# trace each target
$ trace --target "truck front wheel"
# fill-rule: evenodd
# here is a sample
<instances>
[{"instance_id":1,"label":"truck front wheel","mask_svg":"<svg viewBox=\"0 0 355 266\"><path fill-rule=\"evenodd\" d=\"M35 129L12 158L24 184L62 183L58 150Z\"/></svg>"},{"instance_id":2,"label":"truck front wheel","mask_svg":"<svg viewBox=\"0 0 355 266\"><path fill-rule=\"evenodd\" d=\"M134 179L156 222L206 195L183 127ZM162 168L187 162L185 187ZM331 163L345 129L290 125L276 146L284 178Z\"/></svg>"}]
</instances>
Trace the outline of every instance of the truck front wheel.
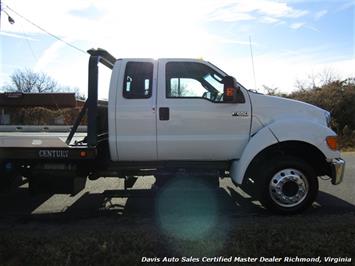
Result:
<instances>
[{"instance_id":1,"label":"truck front wheel","mask_svg":"<svg viewBox=\"0 0 355 266\"><path fill-rule=\"evenodd\" d=\"M272 211L283 214L294 214L302 211L311 206L317 196L318 190L318 180L312 167L304 161L295 157L285 156L268 160L259 170L259 175L257 179L260 186L259 200L264 206Z\"/></svg>"}]
</instances>

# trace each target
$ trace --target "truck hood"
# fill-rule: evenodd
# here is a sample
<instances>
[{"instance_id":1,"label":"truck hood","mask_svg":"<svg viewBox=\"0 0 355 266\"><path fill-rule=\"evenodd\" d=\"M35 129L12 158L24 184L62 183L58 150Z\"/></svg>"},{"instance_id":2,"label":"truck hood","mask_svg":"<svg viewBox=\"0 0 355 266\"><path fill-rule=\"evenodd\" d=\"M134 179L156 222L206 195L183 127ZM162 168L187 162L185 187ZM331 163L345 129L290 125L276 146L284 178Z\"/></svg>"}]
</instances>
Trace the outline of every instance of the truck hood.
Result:
<instances>
[{"instance_id":1,"label":"truck hood","mask_svg":"<svg viewBox=\"0 0 355 266\"><path fill-rule=\"evenodd\" d=\"M259 93L249 92L250 97L252 106L253 124L254 130L257 130L255 123L259 124L261 126L265 126L274 122L274 121L287 119L288 120L292 119L299 120L299 119L306 120L321 124L327 127L327 117L330 113L323 109L317 107L313 105L303 102L280 97L264 95Z\"/></svg>"}]
</instances>

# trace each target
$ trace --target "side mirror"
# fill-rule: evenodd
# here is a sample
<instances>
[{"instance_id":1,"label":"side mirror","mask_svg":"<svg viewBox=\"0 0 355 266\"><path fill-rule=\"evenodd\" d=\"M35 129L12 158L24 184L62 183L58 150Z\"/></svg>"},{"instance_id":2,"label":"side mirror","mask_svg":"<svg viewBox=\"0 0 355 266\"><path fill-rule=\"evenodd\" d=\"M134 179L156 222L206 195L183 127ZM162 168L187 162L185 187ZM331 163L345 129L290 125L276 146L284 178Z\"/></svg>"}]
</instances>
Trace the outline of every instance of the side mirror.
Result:
<instances>
[{"instance_id":1,"label":"side mirror","mask_svg":"<svg viewBox=\"0 0 355 266\"><path fill-rule=\"evenodd\" d=\"M238 86L235 78L231 76L225 76L223 79L224 88L223 101L223 102L230 103L244 103L245 101L245 99L243 94Z\"/></svg>"}]
</instances>

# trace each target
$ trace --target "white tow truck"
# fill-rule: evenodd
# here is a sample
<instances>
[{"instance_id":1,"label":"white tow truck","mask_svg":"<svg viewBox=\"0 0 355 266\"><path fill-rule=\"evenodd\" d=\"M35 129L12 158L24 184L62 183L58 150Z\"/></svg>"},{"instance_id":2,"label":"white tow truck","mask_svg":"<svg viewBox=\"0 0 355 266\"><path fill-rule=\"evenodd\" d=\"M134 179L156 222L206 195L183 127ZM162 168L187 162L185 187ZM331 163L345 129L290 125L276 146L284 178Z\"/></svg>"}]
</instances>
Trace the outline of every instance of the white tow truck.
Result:
<instances>
[{"instance_id":1,"label":"white tow truck","mask_svg":"<svg viewBox=\"0 0 355 266\"><path fill-rule=\"evenodd\" d=\"M336 133L329 128L330 112L305 103L278 97L268 96L247 90L233 78L209 62L195 59L117 59L103 49L90 49L89 53L88 98L66 139L50 134L0 134L0 174L2 179L9 179L19 175L27 177L31 192L75 193L84 188L86 180L102 177L118 177L128 179L138 176L154 175L159 185L167 177L182 171L191 174L191 178L201 177L215 185L220 177L230 177L235 184L260 201L266 208L279 213L297 213L310 206L317 196L319 176L328 176L335 186L343 179L345 163L337 149ZM98 66L99 62L112 69L107 112L98 112ZM80 139L76 133L83 116L87 114L87 133Z\"/></svg>"}]
</instances>

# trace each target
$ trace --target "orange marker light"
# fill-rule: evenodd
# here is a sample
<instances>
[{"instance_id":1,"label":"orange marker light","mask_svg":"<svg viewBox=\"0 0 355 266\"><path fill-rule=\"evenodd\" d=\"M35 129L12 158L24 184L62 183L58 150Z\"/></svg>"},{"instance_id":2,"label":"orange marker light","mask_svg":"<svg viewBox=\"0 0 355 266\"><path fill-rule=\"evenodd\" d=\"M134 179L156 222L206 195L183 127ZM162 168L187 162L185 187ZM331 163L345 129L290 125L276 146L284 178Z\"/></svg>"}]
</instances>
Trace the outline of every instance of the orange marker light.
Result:
<instances>
[{"instance_id":1,"label":"orange marker light","mask_svg":"<svg viewBox=\"0 0 355 266\"><path fill-rule=\"evenodd\" d=\"M337 150L338 148L337 140L337 136L328 136L327 138L326 136L326 141L329 148L333 150Z\"/></svg>"},{"instance_id":2,"label":"orange marker light","mask_svg":"<svg viewBox=\"0 0 355 266\"><path fill-rule=\"evenodd\" d=\"M226 96L231 97L233 97L234 93L234 88L227 88L226 91Z\"/></svg>"},{"instance_id":3,"label":"orange marker light","mask_svg":"<svg viewBox=\"0 0 355 266\"><path fill-rule=\"evenodd\" d=\"M80 153L80 157L86 157L87 156L87 152L85 151L81 151Z\"/></svg>"}]
</instances>

